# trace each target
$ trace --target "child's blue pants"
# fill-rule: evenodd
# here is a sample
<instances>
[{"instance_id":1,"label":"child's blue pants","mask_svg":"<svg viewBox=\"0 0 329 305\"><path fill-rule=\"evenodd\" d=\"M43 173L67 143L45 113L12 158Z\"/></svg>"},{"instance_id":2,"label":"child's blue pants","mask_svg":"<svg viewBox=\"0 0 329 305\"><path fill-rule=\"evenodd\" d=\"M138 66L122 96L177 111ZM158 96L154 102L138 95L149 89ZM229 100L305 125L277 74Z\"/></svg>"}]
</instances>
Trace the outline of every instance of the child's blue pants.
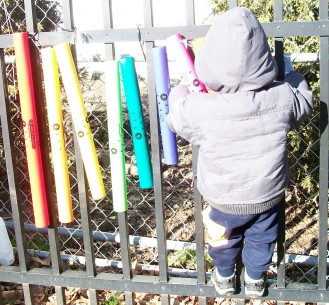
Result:
<instances>
[{"instance_id":1,"label":"child's blue pants","mask_svg":"<svg viewBox=\"0 0 329 305\"><path fill-rule=\"evenodd\" d=\"M217 247L213 247L209 246L209 254L212 259L214 264L218 269L219 274L225 278L233 274L237 258L242 250L242 261L245 266L248 276L254 279L260 279L264 274L270 265L278 233L279 215L280 206L284 204L284 199L279 204L264 213L249 215L238 215L228 214L212 208L209 216L212 220L226 228L225 236L228 240L228 244Z\"/></svg>"}]
</instances>

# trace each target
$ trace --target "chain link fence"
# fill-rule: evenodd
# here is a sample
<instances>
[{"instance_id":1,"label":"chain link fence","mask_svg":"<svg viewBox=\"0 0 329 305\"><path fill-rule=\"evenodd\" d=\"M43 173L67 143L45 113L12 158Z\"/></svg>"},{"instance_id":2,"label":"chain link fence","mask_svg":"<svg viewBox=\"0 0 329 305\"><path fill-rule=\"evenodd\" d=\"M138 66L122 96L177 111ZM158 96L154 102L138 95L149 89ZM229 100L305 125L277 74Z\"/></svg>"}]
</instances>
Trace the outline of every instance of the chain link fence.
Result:
<instances>
[{"instance_id":1,"label":"chain link fence","mask_svg":"<svg viewBox=\"0 0 329 305\"><path fill-rule=\"evenodd\" d=\"M287 282L317 283L317 264L298 263L298 256L314 257L318 255L319 217L319 116L319 62L317 54L319 49L319 37L286 37L284 41L284 50L291 55L296 64L296 68L308 79L313 90L315 99L315 108L311 118L297 131L290 133L289 154L292 176L291 182L286 192L286 253L291 255L286 265L286 278ZM95 45L82 42L77 48L78 67L80 83L95 143L107 194L103 200L95 202L89 197L95 252L99 269L106 272L120 272L121 250L120 246L117 214L113 212L110 176L109 147L105 93L106 80L102 70L103 56L96 54L91 57L84 55L87 48L91 54ZM162 165L165 224L168 252L168 265L175 270L196 270L194 200L190 184L193 176L192 169L192 146L183 139L178 137L179 163L175 166ZM139 186L127 111L123 102L124 132L128 199L129 203L127 214L129 233L132 237L131 254L135 271L156 274L158 262L156 222L153 189L141 190ZM49 252L49 244L46 231L33 229L33 217L30 191L21 121L19 100L17 88L13 49L5 48L6 76L12 127L15 140L14 145L16 161L18 165L19 190L24 208L24 219L28 249ZM65 132L74 215L74 221L69 224L59 224L60 251L67 259L64 268L84 268L76 258L85 256L81 222L75 152L71 116L63 90L63 108ZM152 100L148 100L146 65L144 58L145 49L142 42L118 43L118 53L126 48L135 58L146 125L149 129L149 103L156 103ZM17 0L0 0L1 32L7 34L25 30L24 2ZM35 0L39 31L63 31L62 5L60 1L43 1ZM13 222L4 150L1 131L0 138L0 213L8 225ZM299 21L319 20L318 1L301 1L310 8L297 16L292 15L292 6L298 5L298 1L283 1L283 19ZM253 1L251 8L257 11L257 15L266 15L266 21L274 22L272 1ZM274 262L270 269L270 277L276 280L276 266ZM170 61L171 75L177 75L175 63ZM9 231L12 242L15 246L15 234L13 229ZM172 86L180 80L178 76L172 79ZM245 1L239 1L238 5L243 6L250 3ZM201 18L207 22L211 19L211 15ZM207 267L210 272L212 267L209 262ZM273 46L273 39L269 38L269 42ZM113 15L119 18L114 10ZM309 49L315 50L310 54Z\"/></svg>"}]
</instances>

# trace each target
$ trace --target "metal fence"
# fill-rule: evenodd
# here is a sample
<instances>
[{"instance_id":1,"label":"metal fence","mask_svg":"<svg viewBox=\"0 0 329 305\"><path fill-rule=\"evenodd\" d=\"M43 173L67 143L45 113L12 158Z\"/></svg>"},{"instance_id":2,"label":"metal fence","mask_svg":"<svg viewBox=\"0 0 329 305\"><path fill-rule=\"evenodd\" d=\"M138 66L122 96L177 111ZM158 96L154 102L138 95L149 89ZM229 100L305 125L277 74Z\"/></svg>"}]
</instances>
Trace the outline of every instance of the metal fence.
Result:
<instances>
[{"instance_id":1,"label":"metal fence","mask_svg":"<svg viewBox=\"0 0 329 305\"><path fill-rule=\"evenodd\" d=\"M179 33L188 39L204 36L209 28L209 24L195 24L198 1L188 0L169 4L184 5L185 25L154 26L157 16L161 15L160 1L119 1L128 7L138 7L143 13L142 24L132 28L115 28L119 0L98 0L91 5L100 6L104 22L101 30L81 30L75 27L72 15L74 6L70 0L56 1L2 1L0 5L1 22L0 49L1 80L0 101L1 129L0 144L0 212L5 221L16 252L16 260L13 266L0 268L0 282L22 283L25 304L34 304L33 291L35 284L55 288L57 304L65 304L65 287L88 288L90 304L99 304L102 291L107 290L124 292L126 304L134 304L134 293L139 292L160 296L162 304L170 304L170 296L198 296L198 304L205 304L216 297L215 289L209 281L212 268L206 254L201 211L206 204L196 189L191 189L190 185L197 158L197 149L178 137L179 162L177 166L167 166L162 163L151 55L151 48L172 34ZM275 255L269 271L270 286L263 299L279 301L329 302L327 281L328 259L328 153L329 45L328 0L299 2L308 5L307 15L299 15L291 22L290 9L291 1L230 1L228 7L253 5L268 16L268 22L262 24L279 61L286 49L293 50L295 61L300 63L299 70L312 80L316 106L312 116L299 130L291 135L289 158L291 163L292 179L286 195L287 202ZM29 31L33 72L40 125L47 126L39 54L41 47L70 41L77 63L82 89L101 167L107 194L106 198L96 202L90 197L86 183L81 156L76 141L65 96L63 100L64 123L74 212L74 223L64 225L58 222L56 214L56 202L48 144L47 128L41 128L41 145L47 174L48 196L50 200L52 224L48 229L36 229L33 224L33 216L20 114L19 99L16 87L12 32ZM139 81L152 155L153 174L155 185L153 189L143 190L139 188L127 113L124 106L124 120L127 184L129 207L126 213L114 213L112 209L105 89L105 80L102 71L103 62L117 57L123 50L136 58ZM83 60L79 50L94 49L100 44L104 49L104 54ZM236 303L244 303L246 299L242 288L234 297ZM305 54L308 45L313 45L317 53ZM174 71L176 63L170 63ZM0 292L0 304L4 303Z\"/></svg>"}]
</instances>

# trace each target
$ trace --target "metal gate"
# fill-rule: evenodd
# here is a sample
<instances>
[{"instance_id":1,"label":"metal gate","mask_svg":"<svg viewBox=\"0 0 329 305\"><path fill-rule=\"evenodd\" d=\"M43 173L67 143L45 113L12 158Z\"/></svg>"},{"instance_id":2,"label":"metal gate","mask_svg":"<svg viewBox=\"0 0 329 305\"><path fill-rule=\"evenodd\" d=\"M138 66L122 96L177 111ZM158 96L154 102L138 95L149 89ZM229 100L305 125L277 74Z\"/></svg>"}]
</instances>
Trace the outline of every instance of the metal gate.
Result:
<instances>
[{"instance_id":1,"label":"metal gate","mask_svg":"<svg viewBox=\"0 0 329 305\"><path fill-rule=\"evenodd\" d=\"M185 25L155 26L154 15L162 13L153 8L162 1L126 1L126 6L138 4L143 13L143 25L132 28L115 28L114 23L118 1L104 0L95 1L92 5L100 6L104 21L102 29L82 30L74 26L72 1L66 0L61 1L61 15L49 15L57 1L46 1L48 6L42 6L39 1L24 0L24 5L14 0L10 12L5 0L1 2L2 16L5 16L0 37L0 63L1 67L0 94L1 133L0 140L0 209L17 253L16 263L12 266L0 266L0 282L22 283L25 304L33 304L33 285L55 286L57 304L65 304L65 287L88 288L90 304L99 304L100 290L124 291L126 304L133 304L135 291L161 296L161 303L170 304L170 295L197 296L199 304L207 304L208 299L216 297L216 292L209 280L211 269L207 261L201 212L205 204L196 188L192 190L189 185L196 169L197 150L182 139L178 139L180 163L174 168L162 163L151 52L152 46L178 32L188 40L204 36L209 28L208 24L194 24L198 1L188 0L178 2L174 5L184 5ZM285 49L284 40L290 37L309 37L308 42L317 45L319 51L302 60L303 47L297 46L296 62L308 61L309 65L303 70L304 74L313 73L318 79L316 109L311 118L290 139L299 144L290 152L292 172L305 173L305 178L293 177L287 196L287 202L273 263L270 270L270 285L263 299L276 301L329 302L327 279L328 261L328 165L329 37L328 0L300 1L309 4L311 13L316 6L315 20L308 21L297 15L296 21L285 21L284 17L289 11L289 1L274 0L269 22L262 24L267 35L272 41L279 64ZM43 46L54 45L64 42L71 42L81 79L81 84L105 183L107 195L104 200L95 203L89 195L80 152L77 146L69 114L64 104L63 108L72 195L75 218L73 223L68 225L60 224L57 218L51 162L49 155L48 138L39 52ZM117 213L112 212L107 130L102 63L117 57L118 49L129 50L128 42L137 47L132 52L141 66L139 79L152 154L154 188L150 190L139 190L129 128L124 108L127 179L129 207L127 212ZM40 136L51 210L51 226L47 229L37 229L33 224L29 186L17 95L12 52L13 42L12 32L4 32L9 23L18 31L26 30L29 34L33 73L40 124ZM76 46L78 42L86 49L101 44L105 51L102 59L94 56L92 60L81 61ZM247 301L242 288L234 297L239 304ZM246 1L229 0L229 7L244 6ZM304 165L305 151L312 156L312 164ZM313 133L313 143L308 143L307 132ZM13 12L17 12L18 19L13 20ZM42 30L49 25L51 32ZM0 292L0 304L4 303Z\"/></svg>"}]
</instances>

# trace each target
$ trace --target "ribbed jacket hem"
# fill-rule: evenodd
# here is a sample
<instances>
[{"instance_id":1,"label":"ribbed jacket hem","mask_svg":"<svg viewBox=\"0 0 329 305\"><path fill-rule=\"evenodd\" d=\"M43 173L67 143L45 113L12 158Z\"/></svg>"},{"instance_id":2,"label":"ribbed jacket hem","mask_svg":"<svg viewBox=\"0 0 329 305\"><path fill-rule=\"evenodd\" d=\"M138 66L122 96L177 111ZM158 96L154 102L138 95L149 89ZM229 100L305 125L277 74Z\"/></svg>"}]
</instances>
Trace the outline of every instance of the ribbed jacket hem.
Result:
<instances>
[{"instance_id":1,"label":"ribbed jacket hem","mask_svg":"<svg viewBox=\"0 0 329 305\"><path fill-rule=\"evenodd\" d=\"M283 193L279 195L268 201L260 203L254 204L215 204L211 202L209 202L210 205L215 208L221 211L222 212L230 214L242 215L259 214L264 212L270 209L279 203L283 198L285 194L284 191Z\"/></svg>"}]
</instances>

